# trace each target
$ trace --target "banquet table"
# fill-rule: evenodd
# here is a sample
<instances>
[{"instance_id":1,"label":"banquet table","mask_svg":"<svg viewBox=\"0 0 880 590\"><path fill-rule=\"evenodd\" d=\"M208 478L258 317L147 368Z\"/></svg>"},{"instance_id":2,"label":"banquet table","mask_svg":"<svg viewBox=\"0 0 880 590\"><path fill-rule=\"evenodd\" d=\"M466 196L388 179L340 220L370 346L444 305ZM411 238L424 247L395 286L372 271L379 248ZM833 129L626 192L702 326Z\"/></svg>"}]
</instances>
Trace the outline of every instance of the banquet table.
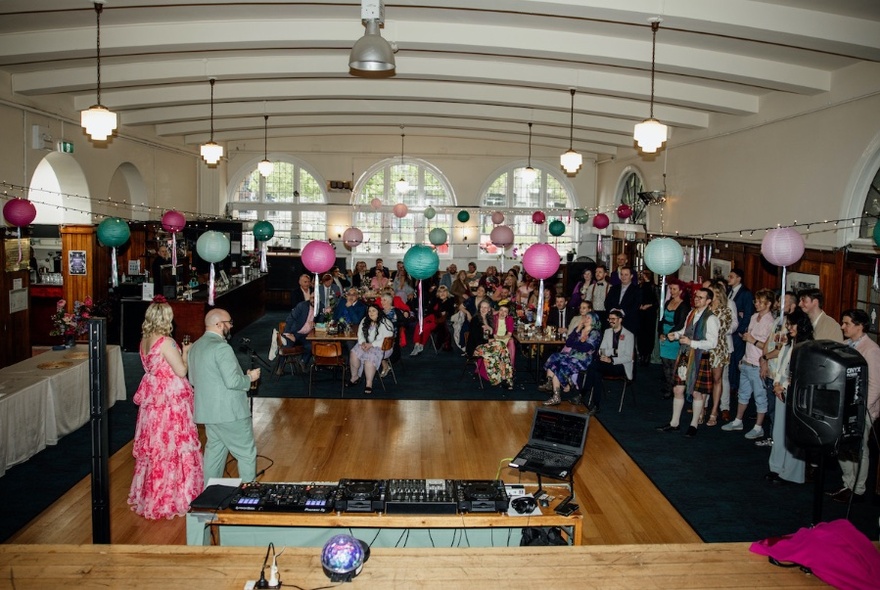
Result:
<instances>
[{"instance_id":1,"label":"banquet table","mask_svg":"<svg viewBox=\"0 0 880 590\"><path fill-rule=\"evenodd\" d=\"M25 461L49 445L56 445L63 436L79 428L89 420L90 410L88 346L79 345L74 348L43 353L0 370L0 476L4 475L7 468ZM118 345L108 345L107 350L107 402L109 408L118 400L126 400L126 393L121 351Z\"/></svg>"}]
</instances>

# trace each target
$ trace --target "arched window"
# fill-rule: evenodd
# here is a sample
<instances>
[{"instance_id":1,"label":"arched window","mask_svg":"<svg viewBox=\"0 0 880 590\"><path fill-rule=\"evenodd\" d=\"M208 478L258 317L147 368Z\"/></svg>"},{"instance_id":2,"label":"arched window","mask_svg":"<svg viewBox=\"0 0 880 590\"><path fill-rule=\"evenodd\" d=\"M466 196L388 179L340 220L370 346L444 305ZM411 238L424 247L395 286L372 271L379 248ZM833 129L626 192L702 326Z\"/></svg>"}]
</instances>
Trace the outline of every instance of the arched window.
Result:
<instances>
[{"instance_id":1,"label":"arched window","mask_svg":"<svg viewBox=\"0 0 880 590\"><path fill-rule=\"evenodd\" d=\"M539 173L534 181L527 182L523 175L526 167L521 164L512 164L500 170L482 193L481 206L487 211L480 216L480 259L496 259L500 253L496 247L491 244L490 235L494 225L491 219L491 213L496 210L505 212L505 224L513 228L516 246L521 252L534 242L545 241L555 245L562 256L576 244L576 223L569 223L568 211L577 207L573 189L568 180L554 170L533 161L533 168ZM558 237L549 236L547 226L555 219L561 219L566 225L565 233ZM546 222L539 226L532 221L532 214L538 210L545 210Z\"/></svg>"},{"instance_id":2,"label":"arched window","mask_svg":"<svg viewBox=\"0 0 880 590\"><path fill-rule=\"evenodd\" d=\"M861 223L859 237L864 238L872 239L875 222L880 216L880 170L879 168L868 188L861 217L865 220L873 220Z\"/></svg>"},{"instance_id":3,"label":"arched window","mask_svg":"<svg viewBox=\"0 0 880 590\"><path fill-rule=\"evenodd\" d=\"M639 193L646 191L642 179L638 172L629 167L624 173L619 184L617 193L617 202L621 204L627 204L633 209L633 215L629 218L628 223L637 224L642 224L646 223L647 213L646 203L639 198Z\"/></svg>"},{"instance_id":4,"label":"arched window","mask_svg":"<svg viewBox=\"0 0 880 590\"><path fill-rule=\"evenodd\" d=\"M275 232L269 246L301 248L311 240L327 238L325 205L326 198L323 182L303 163L292 158L281 160L276 158L273 173L264 178L255 167L246 169L240 182L233 181L229 207L233 217L245 221L268 220L274 225ZM245 250L251 250L255 247L252 233L244 232L241 246Z\"/></svg>"},{"instance_id":5,"label":"arched window","mask_svg":"<svg viewBox=\"0 0 880 590\"><path fill-rule=\"evenodd\" d=\"M429 244L428 235L431 229L438 227L445 229L450 242L453 238L452 225L454 214L450 208L457 204L451 186L439 169L424 161L412 158L389 158L376 164L366 171L354 188L352 198L352 224L363 231L365 241L355 249L356 256L361 257L368 252L372 255L402 255L413 244ZM401 219L392 214L392 207L400 202L408 206L408 214ZM450 257L453 249L447 244L437 249L440 257ZM429 221L424 217L423 211L430 206L437 210L436 216ZM398 190L397 183L404 178L409 186L405 191ZM374 209L371 204L377 197L383 204L379 209Z\"/></svg>"}]
</instances>

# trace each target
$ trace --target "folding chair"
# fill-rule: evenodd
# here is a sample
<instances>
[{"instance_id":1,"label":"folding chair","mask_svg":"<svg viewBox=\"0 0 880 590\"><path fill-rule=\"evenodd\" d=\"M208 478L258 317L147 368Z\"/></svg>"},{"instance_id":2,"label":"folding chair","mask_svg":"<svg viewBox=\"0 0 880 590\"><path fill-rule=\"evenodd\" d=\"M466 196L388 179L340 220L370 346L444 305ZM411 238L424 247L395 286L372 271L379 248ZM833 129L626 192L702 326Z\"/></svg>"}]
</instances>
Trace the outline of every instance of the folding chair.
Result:
<instances>
[{"instance_id":1,"label":"folding chair","mask_svg":"<svg viewBox=\"0 0 880 590\"><path fill-rule=\"evenodd\" d=\"M601 379L603 383L607 381L612 382L619 382L623 384L621 390L618 412L622 411L624 401L628 385L634 381L635 377L635 362L633 368L633 379L626 378L626 375L600 375ZM591 387L587 405L591 404L593 396L593 390ZM631 396L633 400L633 405L636 405L634 391ZM581 378L586 379L586 374L582 377L579 376L579 382ZM599 362L597 358L592 362ZM584 388L587 386L586 382L584 382Z\"/></svg>"},{"instance_id":2,"label":"folding chair","mask_svg":"<svg viewBox=\"0 0 880 590\"><path fill-rule=\"evenodd\" d=\"M332 369L337 368L342 368L341 393L341 397L344 397L344 392L346 372L348 368L342 346L341 342L327 342L315 341L312 345L312 350L313 362L309 370L309 397L312 393L313 374L317 368L324 367Z\"/></svg>"},{"instance_id":3,"label":"folding chair","mask_svg":"<svg viewBox=\"0 0 880 590\"><path fill-rule=\"evenodd\" d=\"M386 352L394 350L395 342L395 336L385 338L382 345L383 357ZM396 375L392 361L393 356L391 356L386 360L389 362L390 370L395 386L397 383ZM386 391L384 380L381 374L381 365L377 374L384 391Z\"/></svg>"},{"instance_id":4,"label":"folding chair","mask_svg":"<svg viewBox=\"0 0 880 590\"><path fill-rule=\"evenodd\" d=\"M480 389L484 389L482 377L477 369L477 359L480 357L472 356L466 356L462 373L460 377L460 381L464 377L468 370L469 366L474 368L472 372L476 374L479 384ZM466 332L464 336L465 342L465 350L467 350L467 344L470 336L470 332Z\"/></svg>"},{"instance_id":5,"label":"folding chair","mask_svg":"<svg viewBox=\"0 0 880 590\"><path fill-rule=\"evenodd\" d=\"M276 364L273 372L275 376L276 381L283 375L286 367L291 364L292 370L295 365L295 361L300 358L305 352L304 347L298 344L290 345L285 345L282 335L286 327L286 322L279 322L278 329L278 333L276 337L276 341L278 348Z\"/></svg>"}]
</instances>

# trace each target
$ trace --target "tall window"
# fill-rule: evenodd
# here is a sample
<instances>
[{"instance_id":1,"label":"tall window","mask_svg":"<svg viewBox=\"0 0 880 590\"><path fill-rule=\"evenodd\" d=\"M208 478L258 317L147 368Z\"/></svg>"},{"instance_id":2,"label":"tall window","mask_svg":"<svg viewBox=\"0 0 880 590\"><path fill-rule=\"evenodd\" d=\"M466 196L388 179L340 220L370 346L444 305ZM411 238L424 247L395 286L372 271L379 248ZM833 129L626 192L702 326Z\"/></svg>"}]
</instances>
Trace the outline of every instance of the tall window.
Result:
<instances>
[{"instance_id":1,"label":"tall window","mask_svg":"<svg viewBox=\"0 0 880 590\"><path fill-rule=\"evenodd\" d=\"M376 164L366 172L353 191L352 204L355 208L352 217L353 226L360 228L364 235L364 242L354 250L356 257L373 256L382 254L401 255L413 244L430 244L428 237L430 230L438 226L446 231L450 242L453 238L452 227L454 215L441 209L456 206L455 197L450 185L441 172L425 161L407 158L390 158ZM408 206L408 214L402 218L395 217L390 209L399 202ZM424 217L424 210L430 206L438 211L435 217L429 220ZM398 191L396 184L402 177L409 185L408 191ZM451 256L452 248L444 246L437 249L441 257ZM383 206L377 210L372 208L371 201L377 198L381 200Z\"/></svg>"},{"instance_id":2,"label":"tall window","mask_svg":"<svg viewBox=\"0 0 880 590\"><path fill-rule=\"evenodd\" d=\"M576 239L576 223L569 223L569 211L577 206L570 185L555 171L533 162L533 166L538 173L537 179L527 184L523 177L524 166L511 165L491 181L482 196L481 203L486 212L480 216L480 259L497 259L501 252L491 244L490 235L494 225L491 220L491 213L497 209L505 213L505 224L512 228L515 238L515 246L520 253L537 241L545 241L556 246L562 256L575 245ZM548 233L549 223L558 218L566 224L565 232L556 238ZM541 225L535 224L532 219L533 213L539 210L546 212L546 222Z\"/></svg>"},{"instance_id":3,"label":"tall window","mask_svg":"<svg viewBox=\"0 0 880 590\"><path fill-rule=\"evenodd\" d=\"M866 196L862 215L863 221L860 227L859 238L872 238L875 224L880 214L880 170L879 168L868 188L868 192Z\"/></svg>"},{"instance_id":4,"label":"tall window","mask_svg":"<svg viewBox=\"0 0 880 590\"><path fill-rule=\"evenodd\" d=\"M268 220L274 225L275 233L268 245L277 247L302 248L311 240L326 238L326 197L321 181L298 160L276 161L273 173L267 177L263 177L256 168L245 173L244 177L234 188L229 201L232 217L247 221ZM252 250L255 246L252 233L245 232L242 241L243 250Z\"/></svg>"},{"instance_id":5,"label":"tall window","mask_svg":"<svg viewBox=\"0 0 880 590\"><path fill-rule=\"evenodd\" d=\"M647 212L646 205L639 197L638 193L645 191L641 176L636 171L627 171L623 177L618 188L618 203L629 205L633 211L633 215L629 218L628 223L639 224L643 224L646 222Z\"/></svg>"}]
</instances>

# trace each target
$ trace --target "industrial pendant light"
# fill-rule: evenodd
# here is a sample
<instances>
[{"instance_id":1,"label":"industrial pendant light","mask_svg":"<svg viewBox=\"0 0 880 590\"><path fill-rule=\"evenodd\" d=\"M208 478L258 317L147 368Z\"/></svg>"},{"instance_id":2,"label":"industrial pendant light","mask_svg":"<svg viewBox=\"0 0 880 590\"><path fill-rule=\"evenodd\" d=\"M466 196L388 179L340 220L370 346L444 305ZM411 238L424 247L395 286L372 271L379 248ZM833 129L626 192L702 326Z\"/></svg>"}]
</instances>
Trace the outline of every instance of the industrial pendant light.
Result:
<instances>
[{"instance_id":1,"label":"industrial pendant light","mask_svg":"<svg viewBox=\"0 0 880 590\"><path fill-rule=\"evenodd\" d=\"M571 100L570 138L570 149L560 156L560 164L565 170L567 174L576 174L580 168L583 160L582 155L573 150L573 124L574 104L575 88L570 88Z\"/></svg>"},{"instance_id":2,"label":"industrial pendant light","mask_svg":"<svg viewBox=\"0 0 880 590\"><path fill-rule=\"evenodd\" d=\"M101 64L100 41L100 16L102 12L104 0L94 1L97 24L97 103L88 109L81 112L81 125L93 141L105 141L117 127L117 115L101 104Z\"/></svg>"},{"instance_id":3,"label":"industrial pendant light","mask_svg":"<svg viewBox=\"0 0 880 590\"><path fill-rule=\"evenodd\" d=\"M211 77L210 82L211 89L210 108L210 141L200 146L200 151L202 157L209 166L216 166L223 155L223 147L214 142L214 91L215 79Z\"/></svg>"},{"instance_id":4,"label":"industrial pendant light","mask_svg":"<svg viewBox=\"0 0 880 590\"><path fill-rule=\"evenodd\" d=\"M650 19L652 34L652 53L651 76L650 117L639 124L635 124L633 138L644 153L655 153L667 139L668 135L668 128L654 117L655 69L656 43L656 35L662 18L654 17Z\"/></svg>"},{"instance_id":5,"label":"industrial pendant light","mask_svg":"<svg viewBox=\"0 0 880 590\"><path fill-rule=\"evenodd\" d=\"M532 132L532 128L533 122L528 122L529 132L528 162L528 165L523 171L521 176L525 184L529 185L536 180L538 173L531 165Z\"/></svg>"},{"instance_id":6,"label":"industrial pendant light","mask_svg":"<svg viewBox=\"0 0 880 590\"><path fill-rule=\"evenodd\" d=\"M396 189L398 193L405 193L409 191L410 186L408 182L405 177L404 160L404 144L405 134L401 133L401 177L396 183ZM401 131L405 128L401 125Z\"/></svg>"},{"instance_id":7,"label":"industrial pendant light","mask_svg":"<svg viewBox=\"0 0 880 590\"><path fill-rule=\"evenodd\" d=\"M368 73L384 73L393 75L395 70L394 50L389 42L381 37L380 27L384 22L384 5L382 0L362 0L361 12L362 22L365 27L366 32L355 44L350 52L349 65L351 72L355 74Z\"/></svg>"},{"instance_id":8,"label":"industrial pendant light","mask_svg":"<svg viewBox=\"0 0 880 590\"><path fill-rule=\"evenodd\" d=\"M272 174L275 165L268 159L267 150L267 141L268 115L264 115L264 159L258 163L258 170L263 177L267 177Z\"/></svg>"}]
</instances>

